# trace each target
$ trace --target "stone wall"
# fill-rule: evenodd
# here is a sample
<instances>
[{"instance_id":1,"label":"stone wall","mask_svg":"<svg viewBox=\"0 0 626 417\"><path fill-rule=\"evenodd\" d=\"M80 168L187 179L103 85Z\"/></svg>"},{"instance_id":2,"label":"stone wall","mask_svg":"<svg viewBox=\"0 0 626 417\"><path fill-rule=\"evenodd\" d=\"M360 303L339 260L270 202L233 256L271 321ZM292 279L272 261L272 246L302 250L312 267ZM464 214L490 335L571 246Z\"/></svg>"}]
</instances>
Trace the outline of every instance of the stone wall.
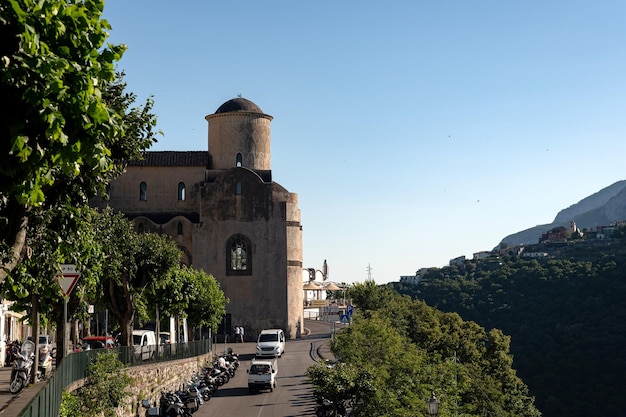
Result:
<instances>
[{"instance_id":1,"label":"stone wall","mask_svg":"<svg viewBox=\"0 0 626 417\"><path fill-rule=\"evenodd\" d=\"M131 395L117 411L117 416L122 417L145 417L145 410L141 405L142 399L149 399L153 404L158 401L162 390L172 391L177 390L204 366L211 362L212 358L212 352L207 354L191 358L164 362L131 367L126 369L127 374L134 380L129 389ZM77 389L83 385L83 381L78 381L68 388L69 391Z\"/></svg>"}]
</instances>

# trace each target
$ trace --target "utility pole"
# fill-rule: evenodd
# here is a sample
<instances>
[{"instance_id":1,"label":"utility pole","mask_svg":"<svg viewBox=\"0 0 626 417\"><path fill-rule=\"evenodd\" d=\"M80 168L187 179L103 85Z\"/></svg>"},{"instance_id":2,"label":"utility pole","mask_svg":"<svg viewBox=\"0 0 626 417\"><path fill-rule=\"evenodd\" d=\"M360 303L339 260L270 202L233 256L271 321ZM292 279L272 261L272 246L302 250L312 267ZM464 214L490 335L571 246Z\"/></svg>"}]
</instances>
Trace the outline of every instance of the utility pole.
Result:
<instances>
[{"instance_id":1,"label":"utility pole","mask_svg":"<svg viewBox=\"0 0 626 417\"><path fill-rule=\"evenodd\" d=\"M367 272L368 276L367 281L373 281L372 274L372 269L369 263L368 262Z\"/></svg>"}]
</instances>

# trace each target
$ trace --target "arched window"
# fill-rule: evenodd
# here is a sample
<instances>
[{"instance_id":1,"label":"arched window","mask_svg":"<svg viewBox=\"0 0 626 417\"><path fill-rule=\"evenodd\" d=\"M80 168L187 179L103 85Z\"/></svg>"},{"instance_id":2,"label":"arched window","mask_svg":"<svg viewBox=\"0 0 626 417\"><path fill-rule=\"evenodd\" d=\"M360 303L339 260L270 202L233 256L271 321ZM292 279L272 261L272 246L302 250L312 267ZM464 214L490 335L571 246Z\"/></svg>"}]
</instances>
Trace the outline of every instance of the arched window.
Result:
<instances>
[{"instance_id":1,"label":"arched window","mask_svg":"<svg viewBox=\"0 0 626 417\"><path fill-rule=\"evenodd\" d=\"M183 226L182 222L179 222L177 226L177 233L178 235L182 235L183 233Z\"/></svg>"},{"instance_id":2,"label":"arched window","mask_svg":"<svg viewBox=\"0 0 626 417\"><path fill-rule=\"evenodd\" d=\"M249 239L242 235L234 235L227 241L227 275L251 275L252 271L251 244Z\"/></svg>"},{"instance_id":3,"label":"arched window","mask_svg":"<svg viewBox=\"0 0 626 417\"><path fill-rule=\"evenodd\" d=\"M147 201L147 186L146 182L141 182L140 185L140 197L139 195L140 201Z\"/></svg>"},{"instance_id":4,"label":"arched window","mask_svg":"<svg viewBox=\"0 0 626 417\"><path fill-rule=\"evenodd\" d=\"M241 153L237 153L236 158L236 165L237 167L241 167L242 165L242 155Z\"/></svg>"},{"instance_id":5,"label":"arched window","mask_svg":"<svg viewBox=\"0 0 626 417\"><path fill-rule=\"evenodd\" d=\"M144 231L144 225L143 223L139 223L137 230L138 230L138 233L143 233Z\"/></svg>"},{"instance_id":6,"label":"arched window","mask_svg":"<svg viewBox=\"0 0 626 417\"><path fill-rule=\"evenodd\" d=\"M183 182L179 182L178 187L178 200L180 201L184 201L186 197L186 188L184 183Z\"/></svg>"}]
</instances>

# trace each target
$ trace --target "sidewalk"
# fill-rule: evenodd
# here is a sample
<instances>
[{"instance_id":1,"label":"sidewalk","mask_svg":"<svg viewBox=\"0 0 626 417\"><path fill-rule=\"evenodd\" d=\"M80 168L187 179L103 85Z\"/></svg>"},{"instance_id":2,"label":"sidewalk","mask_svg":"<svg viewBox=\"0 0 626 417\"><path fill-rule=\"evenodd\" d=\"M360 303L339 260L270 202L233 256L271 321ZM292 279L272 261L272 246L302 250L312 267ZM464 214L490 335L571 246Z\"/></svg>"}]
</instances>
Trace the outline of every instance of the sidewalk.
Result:
<instances>
[{"instance_id":1,"label":"sidewalk","mask_svg":"<svg viewBox=\"0 0 626 417\"><path fill-rule=\"evenodd\" d=\"M0 416L9 416L13 417L18 415L44 386L44 382L28 386L15 396L9 392L9 386L12 368L11 366L0 367Z\"/></svg>"}]
</instances>

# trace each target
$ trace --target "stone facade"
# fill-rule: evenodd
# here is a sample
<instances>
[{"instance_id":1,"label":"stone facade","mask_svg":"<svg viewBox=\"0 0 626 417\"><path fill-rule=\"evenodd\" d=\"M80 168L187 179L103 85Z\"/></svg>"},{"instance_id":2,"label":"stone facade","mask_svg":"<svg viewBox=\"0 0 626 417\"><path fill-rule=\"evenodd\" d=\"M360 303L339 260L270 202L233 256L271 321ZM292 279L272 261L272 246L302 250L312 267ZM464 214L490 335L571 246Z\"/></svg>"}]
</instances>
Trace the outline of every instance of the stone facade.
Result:
<instances>
[{"instance_id":1,"label":"stone facade","mask_svg":"<svg viewBox=\"0 0 626 417\"><path fill-rule=\"evenodd\" d=\"M227 308L233 326L244 326L246 340L253 340L260 330L267 328L283 328L288 338L299 337L303 322L302 259L302 230L297 196L273 181L270 162L270 124L272 117L263 113L257 105L241 97L225 102L214 114L206 116L209 135L208 151L170 152L146 152L144 160L129 164L124 174L111 183L109 201L94 200L94 206L102 207L106 204L126 214L135 224L138 231L154 231L172 236L184 254L183 262L214 276L230 301Z\"/></svg>"},{"instance_id":2,"label":"stone facade","mask_svg":"<svg viewBox=\"0 0 626 417\"><path fill-rule=\"evenodd\" d=\"M210 352L204 355L186 359L148 364L127 368L123 371L132 378L132 382L128 389L130 395L123 402L115 411L117 417L136 417L145 415L145 410L141 405L142 400L147 399L153 404L158 403L162 391L177 391L195 375L201 372L203 368L212 362L214 356ZM71 392L84 386L85 380L81 379L66 387L67 391Z\"/></svg>"}]
</instances>

